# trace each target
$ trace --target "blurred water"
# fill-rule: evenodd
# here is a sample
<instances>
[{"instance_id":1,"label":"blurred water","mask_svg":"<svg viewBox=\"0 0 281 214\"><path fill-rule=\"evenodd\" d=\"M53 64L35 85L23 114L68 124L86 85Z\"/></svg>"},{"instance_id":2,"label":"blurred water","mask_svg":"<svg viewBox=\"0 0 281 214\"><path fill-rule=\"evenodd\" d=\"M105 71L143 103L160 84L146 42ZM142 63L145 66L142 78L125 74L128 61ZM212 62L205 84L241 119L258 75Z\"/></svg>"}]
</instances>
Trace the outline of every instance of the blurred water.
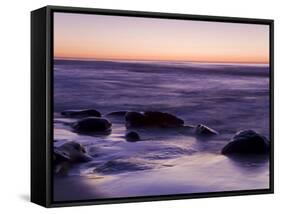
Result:
<instances>
[{"instance_id":1,"label":"blurred water","mask_svg":"<svg viewBox=\"0 0 281 214\"><path fill-rule=\"evenodd\" d=\"M167 194L248 189L259 189L268 187L268 160L260 161L253 159L249 161L232 160L220 155L220 150L237 131L244 129L253 129L269 138L269 68L265 65L221 64L177 62L119 61L75 61L55 60L54 67L54 98L55 132L56 146L68 140L76 140L86 146L88 151L92 151L94 161L74 167L70 174L74 176L89 176L98 166L113 160L118 160L117 165L127 168L141 166L148 170L124 170L102 175L108 178L94 184L92 180L87 180L87 185L101 188L107 197ZM166 133L155 131L151 132L140 131L141 136L146 140L134 144L126 142L123 137L126 132L123 119L108 118L113 120L113 130L111 135L102 137L78 135L72 132L69 126L62 122L73 121L61 117L59 113L61 110L95 108L105 115L111 111L128 110L138 111L155 110L172 113L185 120L185 123L194 125L203 123L219 131L220 135L207 141L172 130ZM163 175L166 177L153 188L148 188ZM56 200L65 200L58 196ZM209 180L202 180L202 176ZM123 186L119 185L122 180Z\"/></svg>"}]
</instances>

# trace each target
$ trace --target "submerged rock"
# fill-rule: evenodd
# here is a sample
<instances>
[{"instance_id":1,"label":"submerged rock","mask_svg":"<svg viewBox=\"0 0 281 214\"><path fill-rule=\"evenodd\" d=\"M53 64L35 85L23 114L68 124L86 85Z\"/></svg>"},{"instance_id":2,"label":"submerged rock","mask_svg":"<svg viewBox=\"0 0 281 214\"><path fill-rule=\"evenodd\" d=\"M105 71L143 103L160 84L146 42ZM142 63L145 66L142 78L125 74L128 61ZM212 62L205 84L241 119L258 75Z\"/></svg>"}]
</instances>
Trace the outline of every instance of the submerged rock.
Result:
<instances>
[{"instance_id":1,"label":"submerged rock","mask_svg":"<svg viewBox=\"0 0 281 214\"><path fill-rule=\"evenodd\" d=\"M133 131L132 131L128 133L127 133L125 137L127 141L131 142L135 142L140 140L140 137L138 133Z\"/></svg>"},{"instance_id":2,"label":"submerged rock","mask_svg":"<svg viewBox=\"0 0 281 214\"><path fill-rule=\"evenodd\" d=\"M126 126L127 128L150 127L168 128L177 127L181 127L184 125L184 121L181 119L171 114L167 113L160 112L154 111L148 111L143 113L137 112L127 112L125 116Z\"/></svg>"},{"instance_id":3,"label":"submerged rock","mask_svg":"<svg viewBox=\"0 0 281 214\"><path fill-rule=\"evenodd\" d=\"M209 136L218 135L218 132L213 129L210 128L204 125L200 124L195 128L195 133L200 136Z\"/></svg>"},{"instance_id":4,"label":"submerged rock","mask_svg":"<svg viewBox=\"0 0 281 214\"><path fill-rule=\"evenodd\" d=\"M94 109L85 109L81 110L67 110L60 113L63 115L69 117L87 117L91 116L96 117L101 117L101 113L98 111Z\"/></svg>"},{"instance_id":5,"label":"submerged rock","mask_svg":"<svg viewBox=\"0 0 281 214\"><path fill-rule=\"evenodd\" d=\"M252 130L245 130L239 132L235 134L231 141L222 149L221 153L226 155L229 154L264 154L268 152L269 152L269 143L268 139Z\"/></svg>"},{"instance_id":6,"label":"submerged rock","mask_svg":"<svg viewBox=\"0 0 281 214\"><path fill-rule=\"evenodd\" d=\"M53 157L54 166L54 170L57 175L63 175L63 176L67 175L69 169L72 164L77 163L90 161L92 159L86 152L85 148L80 144L72 141L73 142L68 142L63 144L63 145L54 148Z\"/></svg>"},{"instance_id":7,"label":"submerged rock","mask_svg":"<svg viewBox=\"0 0 281 214\"><path fill-rule=\"evenodd\" d=\"M112 124L111 123L110 121L104 118L93 117L90 117L79 120L79 121L74 123L72 126L75 131L79 133L85 133L92 134L90 133L108 134L110 133Z\"/></svg>"},{"instance_id":8,"label":"submerged rock","mask_svg":"<svg viewBox=\"0 0 281 214\"><path fill-rule=\"evenodd\" d=\"M177 146L168 146L166 147L158 148L154 148L147 150L145 157L146 159L153 160L159 160L172 159L177 158L182 156L191 155L197 152L197 151L192 149L179 147Z\"/></svg>"},{"instance_id":9,"label":"submerged rock","mask_svg":"<svg viewBox=\"0 0 281 214\"><path fill-rule=\"evenodd\" d=\"M70 161L70 158L67 153L66 153L55 147L53 151L53 161L55 165L58 164L68 161Z\"/></svg>"},{"instance_id":10,"label":"submerged rock","mask_svg":"<svg viewBox=\"0 0 281 214\"><path fill-rule=\"evenodd\" d=\"M64 144L56 148L57 151L59 151L64 154L67 159L66 161L73 162L73 163L78 162L86 162L91 160L91 157L88 155L84 146L76 142L72 141L70 142L64 143Z\"/></svg>"},{"instance_id":11,"label":"submerged rock","mask_svg":"<svg viewBox=\"0 0 281 214\"><path fill-rule=\"evenodd\" d=\"M150 169L153 167L150 165L148 165L144 163L140 163L136 161L124 160L110 160L104 164L99 166L94 169L94 172L102 173L107 174L114 174L127 172L134 171L145 170Z\"/></svg>"}]
</instances>

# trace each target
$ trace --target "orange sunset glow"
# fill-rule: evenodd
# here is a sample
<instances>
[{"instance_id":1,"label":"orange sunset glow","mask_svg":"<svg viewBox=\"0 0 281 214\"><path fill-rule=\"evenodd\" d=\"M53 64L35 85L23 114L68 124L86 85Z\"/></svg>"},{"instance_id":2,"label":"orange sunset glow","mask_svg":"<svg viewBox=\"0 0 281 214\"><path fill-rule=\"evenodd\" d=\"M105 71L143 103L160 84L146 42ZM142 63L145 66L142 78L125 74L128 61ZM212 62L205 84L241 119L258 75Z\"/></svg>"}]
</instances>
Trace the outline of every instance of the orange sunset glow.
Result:
<instances>
[{"instance_id":1,"label":"orange sunset glow","mask_svg":"<svg viewBox=\"0 0 281 214\"><path fill-rule=\"evenodd\" d=\"M265 63L269 63L269 26L260 24L245 24L216 22L181 20L115 16L82 14L54 13L54 58L96 59L148 60L172 60L189 61L212 62Z\"/></svg>"}]
</instances>

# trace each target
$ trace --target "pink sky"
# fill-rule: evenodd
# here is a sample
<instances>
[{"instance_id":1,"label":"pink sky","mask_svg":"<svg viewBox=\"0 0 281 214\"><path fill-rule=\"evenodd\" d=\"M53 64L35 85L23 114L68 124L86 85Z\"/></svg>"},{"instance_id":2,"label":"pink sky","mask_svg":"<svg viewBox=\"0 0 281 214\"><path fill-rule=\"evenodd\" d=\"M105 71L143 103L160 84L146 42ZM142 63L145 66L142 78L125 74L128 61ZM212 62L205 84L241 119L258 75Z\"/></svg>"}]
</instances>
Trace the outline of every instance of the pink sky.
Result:
<instances>
[{"instance_id":1,"label":"pink sky","mask_svg":"<svg viewBox=\"0 0 281 214\"><path fill-rule=\"evenodd\" d=\"M269 59L269 25L246 24L215 22L180 20L131 17L113 16L82 14L60 13L54 13L54 53L55 57L68 58L100 59L153 60L175 60L194 61L217 62L237 62L268 63Z\"/></svg>"}]
</instances>

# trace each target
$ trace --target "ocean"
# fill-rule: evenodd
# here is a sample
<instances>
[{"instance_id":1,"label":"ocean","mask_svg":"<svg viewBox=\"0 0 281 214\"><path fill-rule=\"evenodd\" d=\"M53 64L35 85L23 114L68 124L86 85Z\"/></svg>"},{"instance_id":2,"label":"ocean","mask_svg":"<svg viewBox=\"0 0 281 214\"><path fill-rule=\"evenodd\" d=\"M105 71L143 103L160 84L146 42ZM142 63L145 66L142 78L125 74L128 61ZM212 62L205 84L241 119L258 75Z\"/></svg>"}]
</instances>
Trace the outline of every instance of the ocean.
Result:
<instances>
[{"instance_id":1,"label":"ocean","mask_svg":"<svg viewBox=\"0 0 281 214\"><path fill-rule=\"evenodd\" d=\"M269 90L269 66L256 64L206 63L157 61L91 61L63 60L55 59L54 67L54 146L58 146L68 141L75 141L81 143L92 157L92 161L71 166L67 177L60 177L54 176L54 201L97 199L106 198L146 196L190 193L258 189L264 189L269 187L269 162L268 157L246 157L232 158L221 155L220 151L230 140L237 131L248 129L252 129L270 139L269 120L270 109ZM184 120L186 125L194 125L203 124L219 132L218 136L203 139L177 130L139 130L142 140L134 143L125 141L126 128L124 124L124 118L106 116L113 111L158 111L170 113ZM59 112L71 109L86 109L93 108L100 112L113 123L112 134L104 136L96 136L80 135L72 131L68 123L75 122L76 119L64 117Z\"/></svg>"}]
</instances>

